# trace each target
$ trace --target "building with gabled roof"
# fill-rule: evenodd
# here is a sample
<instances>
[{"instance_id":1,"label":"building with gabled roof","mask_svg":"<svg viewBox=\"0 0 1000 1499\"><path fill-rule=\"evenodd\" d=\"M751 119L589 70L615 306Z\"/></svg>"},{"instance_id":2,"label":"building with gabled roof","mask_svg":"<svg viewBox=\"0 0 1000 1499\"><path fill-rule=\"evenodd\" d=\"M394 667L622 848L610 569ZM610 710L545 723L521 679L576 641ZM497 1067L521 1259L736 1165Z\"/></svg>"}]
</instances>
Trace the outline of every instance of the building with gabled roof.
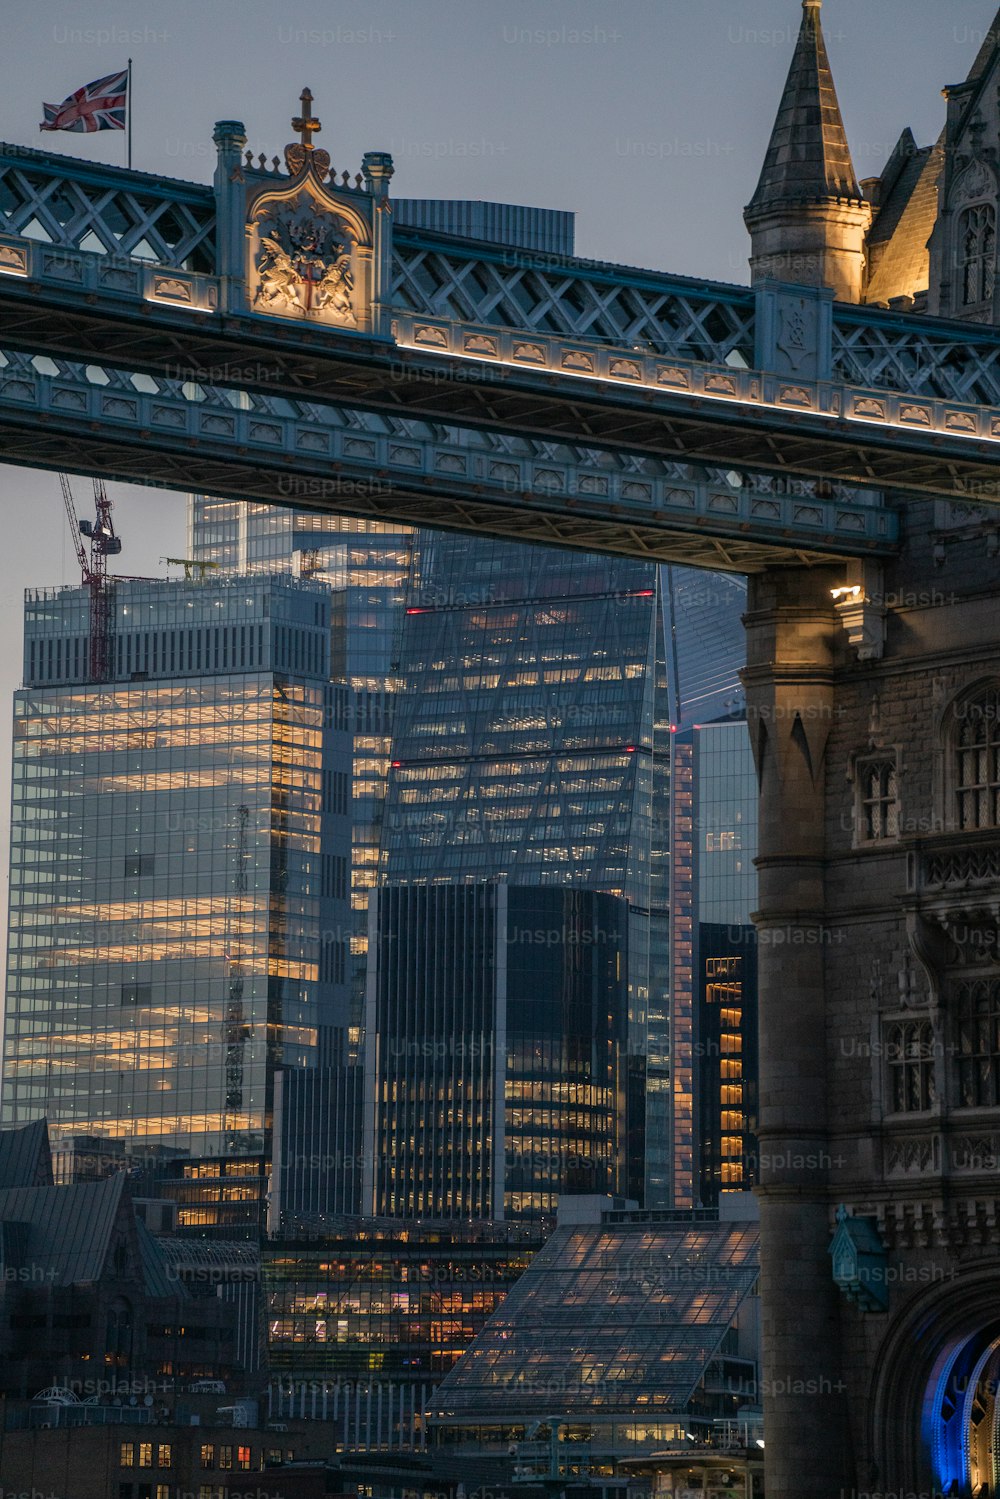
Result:
<instances>
[{"instance_id":1,"label":"building with gabled roof","mask_svg":"<svg viewBox=\"0 0 1000 1499\"><path fill-rule=\"evenodd\" d=\"M20 1128L0 1131L0 1189L53 1185L53 1165L46 1120L39 1119Z\"/></svg>"},{"instance_id":2,"label":"building with gabled roof","mask_svg":"<svg viewBox=\"0 0 1000 1499\"><path fill-rule=\"evenodd\" d=\"M163 1390L178 1377L229 1377L237 1370L235 1307L217 1296L197 1297L187 1286L136 1212L126 1175L118 1172L99 1181L68 1185L13 1185L0 1188L0 1390L4 1395L25 1398L54 1385L82 1399L111 1399ZM0 1163L6 1180L45 1172L48 1144L44 1120L20 1130L0 1132Z\"/></svg>"},{"instance_id":3,"label":"building with gabled roof","mask_svg":"<svg viewBox=\"0 0 1000 1499\"><path fill-rule=\"evenodd\" d=\"M801 28L757 187L744 215L752 237L751 267L754 283L768 279L832 288L836 299L986 323L1000 323L1000 304L996 296L1000 183L1000 13L988 31L966 80L945 89L948 116L938 141L921 146L905 128L880 175L858 181L823 34L820 0L804 0Z\"/></svg>"}]
</instances>

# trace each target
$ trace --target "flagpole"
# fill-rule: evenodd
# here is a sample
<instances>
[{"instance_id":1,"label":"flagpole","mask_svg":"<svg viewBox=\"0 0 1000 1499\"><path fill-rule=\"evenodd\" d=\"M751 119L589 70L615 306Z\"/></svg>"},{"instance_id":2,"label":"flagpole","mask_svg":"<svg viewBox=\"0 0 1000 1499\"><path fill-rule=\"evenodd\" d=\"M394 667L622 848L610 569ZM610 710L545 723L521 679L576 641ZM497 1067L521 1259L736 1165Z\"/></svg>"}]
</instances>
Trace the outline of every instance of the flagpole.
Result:
<instances>
[{"instance_id":1,"label":"flagpole","mask_svg":"<svg viewBox=\"0 0 1000 1499\"><path fill-rule=\"evenodd\" d=\"M132 59L129 57L127 67L127 166L130 171L132 167Z\"/></svg>"}]
</instances>

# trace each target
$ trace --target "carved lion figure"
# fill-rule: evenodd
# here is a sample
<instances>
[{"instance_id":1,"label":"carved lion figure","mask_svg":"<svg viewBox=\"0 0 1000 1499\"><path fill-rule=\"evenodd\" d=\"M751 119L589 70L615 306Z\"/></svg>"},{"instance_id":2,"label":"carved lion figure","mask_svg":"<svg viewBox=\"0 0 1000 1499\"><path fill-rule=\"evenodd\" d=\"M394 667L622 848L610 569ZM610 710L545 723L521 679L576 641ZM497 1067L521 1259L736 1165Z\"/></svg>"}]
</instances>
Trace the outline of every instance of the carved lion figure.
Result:
<instances>
[{"instance_id":1,"label":"carved lion figure","mask_svg":"<svg viewBox=\"0 0 1000 1499\"><path fill-rule=\"evenodd\" d=\"M297 305L297 277L294 264L279 242L271 236L263 236L262 243L265 248L258 262L259 284L253 301L269 305L276 301L284 300Z\"/></svg>"}]
</instances>

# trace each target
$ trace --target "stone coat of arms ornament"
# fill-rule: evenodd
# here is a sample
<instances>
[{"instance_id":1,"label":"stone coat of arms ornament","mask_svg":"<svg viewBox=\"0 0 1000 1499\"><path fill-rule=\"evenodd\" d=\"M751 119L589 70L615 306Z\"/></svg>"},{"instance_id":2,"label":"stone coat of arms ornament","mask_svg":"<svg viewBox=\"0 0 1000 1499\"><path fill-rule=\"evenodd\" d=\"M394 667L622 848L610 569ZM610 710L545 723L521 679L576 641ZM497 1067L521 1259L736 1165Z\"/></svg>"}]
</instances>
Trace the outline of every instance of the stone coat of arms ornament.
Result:
<instances>
[{"instance_id":1,"label":"stone coat of arms ornament","mask_svg":"<svg viewBox=\"0 0 1000 1499\"><path fill-rule=\"evenodd\" d=\"M327 152L315 149L311 137L322 127L311 115L312 96L307 88L302 95L302 114L292 121L302 138L285 149L288 178L275 170L253 169L249 155L246 164L246 310L361 333L382 333L382 302L388 303L386 280L391 259L388 184L392 174L391 158L383 153L366 153L362 171L350 186L346 171L339 187L334 176L326 182L331 163Z\"/></svg>"},{"instance_id":2,"label":"stone coat of arms ornament","mask_svg":"<svg viewBox=\"0 0 1000 1499\"><path fill-rule=\"evenodd\" d=\"M320 211L282 212L280 208L259 222L260 249L256 260L257 284L253 303L255 310L272 310L288 314L297 310L306 314L328 311L339 321L351 327L357 324L354 302L353 243L345 224L334 216Z\"/></svg>"}]
</instances>

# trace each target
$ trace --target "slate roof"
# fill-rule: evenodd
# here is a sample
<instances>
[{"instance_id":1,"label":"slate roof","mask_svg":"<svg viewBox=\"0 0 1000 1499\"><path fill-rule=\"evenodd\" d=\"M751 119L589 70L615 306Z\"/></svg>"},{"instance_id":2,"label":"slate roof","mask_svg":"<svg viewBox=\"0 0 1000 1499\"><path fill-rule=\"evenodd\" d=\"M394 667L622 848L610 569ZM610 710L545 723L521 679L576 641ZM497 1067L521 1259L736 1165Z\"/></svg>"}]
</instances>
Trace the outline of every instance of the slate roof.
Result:
<instances>
[{"instance_id":1,"label":"slate roof","mask_svg":"<svg viewBox=\"0 0 1000 1499\"><path fill-rule=\"evenodd\" d=\"M820 0L803 0L803 21L757 189L746 212L750 216L781 206L836 199L860 202L864 199L855 173L824 40L820 17Z\"/></svg>"},{"instance_id":2,"label":"slate roof","mask_svg":"<svg viewBox=\"0 0 1000 1499\"><path fill-rule=\"evenodd\" d=\"M605 1224L558 1227L475 1340L437 1389L434 1409L438 1416L505 1422L558 1410L568 1415L683 1413L759 1274L759 1226L755 1223L727 1223Z\"/></svg>"},{"instance_id":3,"label":"slate roof","mask_svg":"<svg viewBox=\"0 0 1000 1499\"><path fill-rule=\"evenodd\" d=\"M939 212L939 183L945 160L944 134L933 147L917 148L911 133L906 130L883 175L887 191L868 238L870 276L865 295L866 303L885 301L900 295L913 295L928 288L930 272L928 244Z\"/></svg>"},{"instance_id":4,"label":"slate roof","mask_svg":"<svg viewBox=\"0 0 1000 1499\"><path fill-rule=\"evenodd\" d=\"M51 1154L46 1119L41 1119L24 1126L0 1131L0 1189L52 1185L53 1179Z\"/></svg>"},{"instance_id":5,"label":"slate roof","mask_svg":"<svg viewBox=\"0 0 1000 1499\"><path fill-rule=\"evenodd\" d=\"M971 82L980 79L987 69L995 50L1000 43L1000 10L986 34L982 45L968 76L967 82Z\"/></svg>"},{"instance_id":6,"label":"slate roof","mask_svg":"<svg viewBox=\"0 0 1000 1499\"><path fill-rule=\"evenodd\" d=\"M0 1190L0 1224L28 1224L26 1241L18 1251L26 1257L21 1261L44 1270L49 1284L66 1286L97 1282L105 1272L114 1227L122 1207L125 1176L117 1174L99 1182L66 1186L11 1188ZM4 1243L12 1242L5 1233Z\"/></svg>"},{"instance_id":7,"label":"slate roof","mask_svg":"<svg viewBox=\"0 0 1000 1499\"><path fill-rule=\"evenodd\" d=\"M160 1242L148 1229L142 1219L137 1217L135 1223L144 1282L147 1294L154 1298L175 1298L190 1299L189 1293L176 1277L171 1277L167 1260L162 1251Z\"/></svg>"}]
</instances>

